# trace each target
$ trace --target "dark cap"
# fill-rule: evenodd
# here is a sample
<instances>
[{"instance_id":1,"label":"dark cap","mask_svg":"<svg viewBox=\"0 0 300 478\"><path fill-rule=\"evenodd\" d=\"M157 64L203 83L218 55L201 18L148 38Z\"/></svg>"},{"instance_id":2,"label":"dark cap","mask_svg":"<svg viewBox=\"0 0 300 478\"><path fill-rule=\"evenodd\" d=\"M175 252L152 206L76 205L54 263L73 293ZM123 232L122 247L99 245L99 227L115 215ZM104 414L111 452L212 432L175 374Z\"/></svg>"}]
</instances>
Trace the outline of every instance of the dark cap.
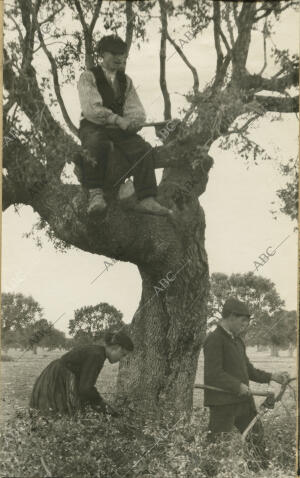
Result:
<instances>
[{"instance_id":1,"label":"dark cap","mask_svg":"<svg viewBox=\"0 0 300 478\"><path fill-rule=\"evenodd\" d=\"M228 299L227 299L223 306L222 315L223 319L224 318L228 317L231 313L237 315L250 317L251 315L248 308L246 304L237 299L233 297L232 297Z\"/></svg>"},{"instance_id":2,"label":"dark cap","mask_svg":"<svg viewBox=\"0 0 300 478\"><path fill-rule=\"evenodd\" d=\"M115 54L125 54L127 50L127 45L119 36L115 35L109 35L101 38L99 42L97 44L97 50L100 55L104 52L109 52Z\"/></svg>"}]
</instances>

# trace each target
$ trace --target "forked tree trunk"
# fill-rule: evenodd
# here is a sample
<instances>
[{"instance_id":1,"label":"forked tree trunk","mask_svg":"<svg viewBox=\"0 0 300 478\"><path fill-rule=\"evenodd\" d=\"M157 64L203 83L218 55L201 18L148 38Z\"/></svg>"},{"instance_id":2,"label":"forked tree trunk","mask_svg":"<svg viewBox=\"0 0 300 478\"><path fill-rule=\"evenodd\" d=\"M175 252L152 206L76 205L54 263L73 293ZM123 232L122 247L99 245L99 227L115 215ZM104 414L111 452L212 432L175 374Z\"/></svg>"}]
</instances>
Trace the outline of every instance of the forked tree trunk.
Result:
<instances>
[{"instance_id":1,"label":"forked tree trunk","mask_svg":"<svg viewBox=\"0 0 300 478\"><path fill-rule=\"evenodd\" d=\"M131 324L131 333L135 346L134 354L125 358L120 365L117 388L119 397L127 398L145 410L153 410L157 405L161 410L166 407L179 411L190 411L193 403L193 387L198 364L199 354L206 330L206 301L208 290L208 269L207 258L204 246L204 214L197 201L198 212L194 230L190 230L190 238L182 246L182 257L178 257L176 264L170 262L168 271L163 274L156 273L140 268L143 289L140 304Z\"/></svg>"}]
</instances>

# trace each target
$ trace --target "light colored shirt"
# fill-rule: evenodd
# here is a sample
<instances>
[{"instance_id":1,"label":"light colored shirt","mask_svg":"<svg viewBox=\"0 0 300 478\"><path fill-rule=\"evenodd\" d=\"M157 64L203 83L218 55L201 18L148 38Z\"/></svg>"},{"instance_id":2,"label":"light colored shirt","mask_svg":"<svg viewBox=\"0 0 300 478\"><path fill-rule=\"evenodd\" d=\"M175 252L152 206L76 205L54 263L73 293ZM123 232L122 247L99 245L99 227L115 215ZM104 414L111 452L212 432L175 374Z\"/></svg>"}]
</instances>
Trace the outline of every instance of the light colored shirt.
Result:
<instances>
[{"instance_id":1,"label":"light colored shirt","mask_svg":"<svg viewBox=\"0 0 300 478\"><path fill-rule=\"evenodd\" d=\"M78 82L78 90L80 103L83 117L92 122L101 125L114 125L119 115L115 114L108 108L104 107L102 98L97 88L95 77L92 71L86 70L81 75ZM143 106L137 94L132 81L128 75L126 75L127 84L125 92L125 100L123 112L123 117L133 120L141 124L145 122L146 116ZM103 69L104 72L116 92L117 87L116 82L116 76Z\"/></svg>"}]
</instances>

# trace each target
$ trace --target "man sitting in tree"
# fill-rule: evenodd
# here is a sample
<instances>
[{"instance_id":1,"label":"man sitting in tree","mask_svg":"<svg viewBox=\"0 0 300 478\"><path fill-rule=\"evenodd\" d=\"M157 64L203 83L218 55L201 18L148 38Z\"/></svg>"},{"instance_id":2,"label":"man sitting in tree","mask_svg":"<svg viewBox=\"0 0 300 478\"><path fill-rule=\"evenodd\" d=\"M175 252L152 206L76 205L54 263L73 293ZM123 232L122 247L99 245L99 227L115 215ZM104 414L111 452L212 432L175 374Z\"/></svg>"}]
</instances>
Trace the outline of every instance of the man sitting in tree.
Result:
<instances>
[{"instance_id":1,"label":"man sitting in tree","mask_svg":"<svg viewBox=\"0 0 300 478\"><path fill-rule=\"evenodd\" d=\"M88 157L83 160L83 173L85 184L89 191L89 198L88 213L103 212L107 206L104 196L104 189L109 160L114 154L114 159L125 173L121 177L117 177L114 185L118 187L124 178L133 175L135 190L139 203L139 209L145 212L162 215L169 214L170 210L162 206L156 201L157 187L154 165L154 149L137 134L145 121L145 112L131 80L125 73L124 69L127 53L127 45L122 39L114 35L104 37L98 42L97 51L102 59L102 63L82 73L78 83L79 96L82 112L82 117L80 123L79 134L83 148L88 152Z\"/></svg>"}]
</instances>

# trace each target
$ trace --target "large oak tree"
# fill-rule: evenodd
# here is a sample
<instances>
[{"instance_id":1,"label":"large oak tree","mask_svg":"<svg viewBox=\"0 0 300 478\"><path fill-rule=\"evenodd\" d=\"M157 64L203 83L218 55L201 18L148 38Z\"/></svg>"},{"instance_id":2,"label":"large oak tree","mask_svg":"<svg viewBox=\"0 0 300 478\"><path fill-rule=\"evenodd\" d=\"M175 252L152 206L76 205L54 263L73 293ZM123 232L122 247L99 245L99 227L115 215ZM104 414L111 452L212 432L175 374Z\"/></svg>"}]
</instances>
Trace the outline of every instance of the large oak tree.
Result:
<instances>
[{"instance_id":1,"label":"large oak tree","mask_svg":"<svg viewBox=\"0 0 300 478\"><path fill-rule=\"evenodd\" d=\"M205 216L198 199L205 191L213 160L208 154L212 144L218 139L239 141L241 154L251 157L259 151L247 137L247 129L251 122L271 112L290 113L298 111L298 98L292 87L298 85L298 59L285 51L275 50L278 72L272 77L264 75L265 67L254 74L247 71L247 61L253 29L260 31L266 40L272 25L286 9L294 8L297 2L291 0L282 2L220 2L207 0L118 2L82 0L11 0L6 6L5 24L6 32L4 55L4 133L5 137L3 191L3 210L12 205L29 205L40 215L40 224L58 246L72 245L82 250L135 264L139 269L143 287L139 307L132 320L130 332L136 345L134 355L121 363L118 382L118 394L152 406L170 403L177 410L188 410L192 407L193 388L199 353L206 330L206 303L209 287L208 259L205 249ZM146 26L158 15L161 21L160 64L159 85L163 96L165 119L171 118L171 104L166 77L167 66L166 53L167 44L171 44L193 76L193 89L187 97L189 105L175 131L160 136L165 140L158 150L156 168L163 168L162 180L159 186L159 201L176 211L173 219L139 214L123 207L114 190L110 198L106 216L101 220L93 220L86 215L87 197L81 186L64 183L61 176L66 164L80 148L77 128L70 117L64 101L61 85L72 82L76 95L75 72L80 67L91 67L96 59L93 54L95 42L101 35L112 31L125 32L129 48L132 42L144 42L147 32ZM175 18L195 37L212 26L216 57L215 72L208 85L200 91L197 70L187 58L182 41L176 39L169 26ZM45 77L39 74L39 58L42 53L49 60L50 74Z\"/></svg>"}]
</instances>

